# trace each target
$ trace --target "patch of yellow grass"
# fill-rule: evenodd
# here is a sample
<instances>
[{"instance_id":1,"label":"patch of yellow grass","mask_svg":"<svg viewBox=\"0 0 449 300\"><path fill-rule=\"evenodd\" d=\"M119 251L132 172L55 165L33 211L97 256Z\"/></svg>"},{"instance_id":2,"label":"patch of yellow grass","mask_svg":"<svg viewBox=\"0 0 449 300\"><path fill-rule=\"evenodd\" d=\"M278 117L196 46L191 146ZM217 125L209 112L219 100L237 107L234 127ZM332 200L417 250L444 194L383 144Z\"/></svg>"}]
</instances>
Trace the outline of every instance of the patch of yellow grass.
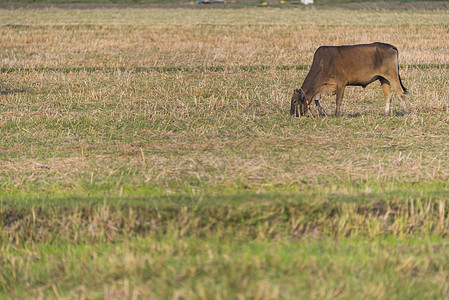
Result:
<instances>
[{"instance_id":1,"label":"patch of yellow grass","mask_svg":"<svg viewBox=\"0 0 449 300\"><path fill-rule=\"evenodd\" d=\"M319 46L364 43L379 41L390 43L398 47L402 64L421 63L446 63L449 59L446 42L449 38L446 28L448 18L443 11L367 11L350 12L341 9L331 10L311 10L307 9L277 10L246 9L242 10L191 10L117 9L88 11L66 10L34 11L35 10L0 11L0 24L7 25L0 27L3 54L1 59L2 67L66 66L143 66L186 65L250 65L254 64L275 65L310 64L314 52ZM244 19L242 13L248 14Z\"/></svg>"},{"instance_id":2,"label":"patch of yellow grass","mask_svg":"<svg viewBox=\"0 0 449 300\"><path fill-rule=\"evenodd\" d=\"M108 184L125 176L129 184L151 184L163 186L194 179L207 184L232 184L244 178L254 186L292 183L306 179L316 183L322 177L391 180L403 178L420 180L447 179L449 174L446 168L448 157L444 149L449 82L447 69L418 69L407 65L417 63L446 63L449 59L446 43L448 31L441 23L448 16L439 11L360 11L351 19L346 10L220 10L223 19L216 21L217 11L157 10L125 10L0 11L0 22L18 26L0 26L2 66L17 68L1 77L4 89L0 99L0 126L2 130L0 177L7 186L19 187L53 181L72 184L80 179ZM407 100L415 115L392 121L379 116L383 110L382 90L375 83L366 89L347 88L342 109L350 118L313 120L307 119L293 120L287 115L292 88L299 87L308 70L283 69L278 66L310 64L315 50L320 45L356 44L374 41L390 42L399 48L400 72L405 85L410 91ZM51 70L19 71L22 67L75 67L79 66L126 67L122 72L106 69L73 71ZM136 73L135 66L203 66L220 65L224 69L152 70ZM330 97L321 101L327 112L332 115L336 101ZM244 69L250 65L268 65L267 69ZM248 19L236 21L242 12L248 12ZM407 20L416 19L417 23L408 25ZM147 18L139 19L133 13ZM394 97L393 108L398 104Z\"/></svg>"}]
</instances>

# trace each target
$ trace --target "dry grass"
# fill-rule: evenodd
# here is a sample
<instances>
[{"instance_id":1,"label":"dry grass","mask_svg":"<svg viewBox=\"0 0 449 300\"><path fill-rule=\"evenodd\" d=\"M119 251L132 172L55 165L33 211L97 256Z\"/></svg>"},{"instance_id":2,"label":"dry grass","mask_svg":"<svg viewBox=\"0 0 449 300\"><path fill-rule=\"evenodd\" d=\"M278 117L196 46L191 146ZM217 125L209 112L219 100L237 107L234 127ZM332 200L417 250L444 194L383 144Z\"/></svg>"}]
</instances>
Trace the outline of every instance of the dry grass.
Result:
<instances>
[{"instance_id":1,"label":"dry grass","mask_svg":"<svg viewBox=\"0 0 449 300\"><path fill-rule=\"evenodd\" d=\"M449 89L447 11L435 10L356 11L323 9L266 10L254 9L209 11L137 9L51 10L0 10L0 59L3 69L0 94L0 296L60 298L245 298L264 299L287 298L373 298L447 297L447 264L449 154L447 150ZM394 97L392 117L383 117L383 96L379 85L346 89L342 118L290 118L288 111L291 92L303 82L314 51L320 44L348 44L374 41L390 42L399 48L402 79L410 92L407 99L413 114L405 116ZM322 103L330 114L335 109L334 98L326 98Z\"/></svg>"},{"instance_id":2,"label":"dry grass","mask_svg":"<svg viewBox=\"0 0 449 300\"><path fill-rule=\"evenodd\" d=\"M251 65L256 64L275 65L310 64L314 50L321 45L353 44L380 41L392 43L400 49L401 64L424 63L447 63L449 56L445 42L447 35L445 13L438 11L401 12L397 11L359 12L350 16L343 10L249 10L223 11L147 10L98 10L86 11L66 10L34 11L30 10L4 11L0 17L1 29L3 54L1 60L3 67L66 66L131 66L214 65Z\"/></svg>"},{"instance_id":3,"label":"dry grass","mask_svg":"<svg viewBox=\"0 0 449 300\"><path fill-rule=\"evenodd\" d=\"M192 180L207 185L232 185L243 180L254 186L289 184L303 180L316 183L321 177L349 178L353 180L400 181L419 181L446 180L449 176L446 166L449 158L445 149L447 122L447 69L403 68L402 73L410 94L407 101L415 114L405 117L384 118L381 114L383 105L381 89L375 85L366 89L348 88L345 96L344 109L347 117L316 120L309 119L291 120L287 112L290 92L306 74L305 70L285 70L269 69L255 72L236 69L230 71L204 72L197 71L105 72L98 71L60 72L32 71L5 73L6 82L23 81L17 88L28 92L4 94L2 101L3 111L0 121L3 129L2 151L4 159L0 163L5 187L23 188L31 184L58 182L70 185L80 179L106 184L118 179L113 175L126 172L128 182L134 185L149 184L164 187ZM323 102L326 111L332 112L335 106L333 99L329 98ZM402 111L395 100L398 115Z\"/></svg>"}]
</instances>

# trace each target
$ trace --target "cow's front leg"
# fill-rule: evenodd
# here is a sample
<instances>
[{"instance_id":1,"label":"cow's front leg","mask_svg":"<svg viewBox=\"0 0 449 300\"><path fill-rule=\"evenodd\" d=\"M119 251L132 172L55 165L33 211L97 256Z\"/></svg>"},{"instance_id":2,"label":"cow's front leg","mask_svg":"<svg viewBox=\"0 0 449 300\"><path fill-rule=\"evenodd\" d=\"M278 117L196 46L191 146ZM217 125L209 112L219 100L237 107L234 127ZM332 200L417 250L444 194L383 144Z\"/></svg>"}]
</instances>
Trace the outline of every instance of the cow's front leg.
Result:
<instances>
[{"instance_id":1,"label":"cow's front leg","mask_svg":"<svg viewBox=\"0 0 449 300\"><path fill-rule=\"evenodd\" d=\"M315 118L317 117L315 113L312 108L312 107L309 106L308 110L314 119Z\"/></svg>"},{"instance_id":2,"label":"cow's front leg","mask_svg":"<svg viewBox=\"0 0 449 300\"><path fill-rule=\"evenodd\" d=\"M315 99L315 104L318 109L320 116L325 117L327 117L327 115L325 111L321 105L320 104L318 98L316 101Z\"/></svg>"}]
</instances>

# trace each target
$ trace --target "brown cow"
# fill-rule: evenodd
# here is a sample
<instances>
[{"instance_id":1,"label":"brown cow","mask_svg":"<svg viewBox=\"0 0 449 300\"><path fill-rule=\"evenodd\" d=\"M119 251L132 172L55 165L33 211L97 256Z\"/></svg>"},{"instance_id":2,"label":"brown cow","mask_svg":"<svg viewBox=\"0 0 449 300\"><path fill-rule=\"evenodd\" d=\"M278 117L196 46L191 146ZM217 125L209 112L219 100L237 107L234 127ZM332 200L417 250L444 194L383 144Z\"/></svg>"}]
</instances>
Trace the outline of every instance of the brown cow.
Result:
<instances>
[{"instance_id":1,"label":"brown cow","mask_svg":"<svg viewBox=\"0 0 449 300\"><path fill-rule=\"evenodd\" d=\"M309 110L313 113L310 109L310 105L314 100L320 115L326 115L318 100L323 96L328 95L336 95L336 108L335 115L340 116L340 108L346 86L360 86L365 87L374 81L379 80L385 96L386 105L385 110L385 115L389 115L392 95L391 85L400 99L405 113L409 113L405 100L406 89L403 85L399 73L398 52L397 48L389 44L381 43L375 43L371 44L365 44L345 46L323 46L318 48L315 52L311 68L303 83L301 89L295 89L291 102L290 114L298 116L303 115Z\"/></svg>"}]
</instances>

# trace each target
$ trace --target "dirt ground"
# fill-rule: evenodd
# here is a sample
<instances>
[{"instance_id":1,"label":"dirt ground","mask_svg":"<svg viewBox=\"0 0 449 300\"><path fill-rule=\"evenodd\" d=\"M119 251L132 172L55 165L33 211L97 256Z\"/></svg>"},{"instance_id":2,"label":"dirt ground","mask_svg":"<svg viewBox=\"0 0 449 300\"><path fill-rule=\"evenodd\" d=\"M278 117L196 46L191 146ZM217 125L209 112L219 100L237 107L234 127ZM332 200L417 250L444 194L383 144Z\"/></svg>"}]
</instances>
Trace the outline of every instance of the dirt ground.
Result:
<instances>
[{"instance_id":1,"label":"dirt ground","mask_svg":"<svg viewBox=\"0 0 449 300\"><path fill-rule=\"evenodd\" d=\"M175 4L171 3L167 4L107 4L81 3L57 4L45 4L41 3L37 4L13 4L9 3L5 4L0 4L0 9L21 9L25 8L36 9L61 8L62 9L93 9L116 8L178 8L201 9L213 9L236 8L243 8L242 2L254 3L261 2L258 0L240 0L239 3L213 4L186 4ZM372 2L352 3L330 4L322 3L313 7L338 7L360 9L449 9L449 1L433 1L403 2L395 1L393 2ZM303 5L296 1L295 3L284 6L278 6L281 8L289 8ZM266 2L279 2L276 0L269 0Z\"/></svg>"}]
</instances>

